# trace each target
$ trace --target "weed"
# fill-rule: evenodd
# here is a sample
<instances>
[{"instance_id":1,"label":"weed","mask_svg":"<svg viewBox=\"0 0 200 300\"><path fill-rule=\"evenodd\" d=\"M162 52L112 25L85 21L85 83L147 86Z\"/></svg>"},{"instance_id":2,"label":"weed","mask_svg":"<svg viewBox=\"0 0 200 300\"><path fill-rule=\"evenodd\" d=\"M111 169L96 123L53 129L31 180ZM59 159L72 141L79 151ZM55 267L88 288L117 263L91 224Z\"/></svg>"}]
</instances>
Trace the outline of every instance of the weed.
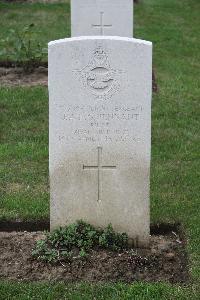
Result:
<instances>
[{"instance_id":1,"label":"weed","mask_svg":"<svg viewBox=\"0 0 200 300\"><path fill-rule=\"evenodd\" d=\"M14 60L16 65L21 65L25 73L29 73L33 71L35 67L39 66L47 51L47 49L42 47L40 43L36 40L35 35L34 29L35 25L33 23L26 26L21 30L17 29L10 29L8 35L5 39L1 39L0 42L1 49L0 54L0 58L5 57L7 61Z\"/></svg>"},{"instance_id":2,"label":"weed","mask_svg":"<svg viewBox=\"0 0 200 300\"><path fill-rule=\"evenodd\" d=\"M55 230L51 233L46 233L46 236L44 240L40 240L36 243L36 247L32 252L33 257L39 260L50 262L63 261L70 260L77 257L81 259L86 258L88 254L89 250L95 247L99 247L105 249L115 250L118 251L122 249L127 248L128 242L128 236L124 233L120 234L115 232L110 224L104 229L97 229L91 225L86 223L82 221L78 221L75 223Z\"/></svg>"}]
</instances>

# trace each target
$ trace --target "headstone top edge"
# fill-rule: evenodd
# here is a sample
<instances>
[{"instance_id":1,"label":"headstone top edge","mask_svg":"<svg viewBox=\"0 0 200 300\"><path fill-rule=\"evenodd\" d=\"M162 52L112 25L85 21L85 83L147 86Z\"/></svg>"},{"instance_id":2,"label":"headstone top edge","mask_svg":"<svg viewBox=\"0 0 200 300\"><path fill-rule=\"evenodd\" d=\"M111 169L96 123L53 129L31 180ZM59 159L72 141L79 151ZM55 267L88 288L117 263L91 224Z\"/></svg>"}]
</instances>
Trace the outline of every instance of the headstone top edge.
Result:
<instances>
[{"instance_id":1,"label":"headstone top edge","mask_svg":"<svg viewBox=\"0 0 200 300\"><path fill-rule=\"evenodd\" d=\"M52 41L51 40L48 44L48 46L49 48L55 46L59 44L68 43L78 41L95 40L100 40L121 41L134 43L141 44L149 46L152 46L152 42L144 40L133 38L128 37L112 36L81 36L79 37L66 38Z\"/></svg>"}]
</instances>

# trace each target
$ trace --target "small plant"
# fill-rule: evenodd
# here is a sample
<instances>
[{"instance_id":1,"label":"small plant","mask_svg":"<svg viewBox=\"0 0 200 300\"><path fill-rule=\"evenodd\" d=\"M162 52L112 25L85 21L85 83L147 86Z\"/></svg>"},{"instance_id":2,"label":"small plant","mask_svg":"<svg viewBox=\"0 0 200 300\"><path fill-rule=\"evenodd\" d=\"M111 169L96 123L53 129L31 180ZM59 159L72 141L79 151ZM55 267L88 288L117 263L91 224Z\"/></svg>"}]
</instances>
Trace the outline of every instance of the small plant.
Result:
<instances>
[{"instance_id":1,"label":"small plant","mask_svg":"<svg viewBox=\"0 0 200 300\"><path fill-rule=\"evenodd\" d=\"M21 65L25 73L30 73L40 64L42 60L45 56L47 52L47 49L42 47L40 43L36 39L34 30L35 26L33 23L27 26L20 30L11 29L6 39L0 39L0 58L9 61L15 61L16 66Z\"/></svg>"},{"instance_id":2,"label":"small plant","mask_svg":"<svg viewBox=\"0 0 200 300\"><path fill-rule=\"evenodd\" d=\"M119 234L120 233L115 233L111 225L104 229L97 229L91 225L86 223L82 221L77 221L77 222L68 226L59 228L50 233L46 233L46 236L44 240L39 240L36 244L35 248L32 252L33 257L39 260L50 262L64 261L71 260L75 258L79 258L82 259L87 257L89 250L96 247L106 249L114 250L118 251L122 249L127 248L128 244L128 237L125 233Z\"/></svg>"}]
</instances>

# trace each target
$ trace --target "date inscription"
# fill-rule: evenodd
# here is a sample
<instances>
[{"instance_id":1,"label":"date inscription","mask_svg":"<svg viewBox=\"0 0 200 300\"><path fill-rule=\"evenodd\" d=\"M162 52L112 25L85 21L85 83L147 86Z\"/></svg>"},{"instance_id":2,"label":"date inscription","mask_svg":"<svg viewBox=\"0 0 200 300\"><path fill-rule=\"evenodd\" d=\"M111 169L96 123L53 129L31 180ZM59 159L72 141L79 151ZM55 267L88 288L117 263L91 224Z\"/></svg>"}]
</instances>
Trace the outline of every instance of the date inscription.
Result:
<instances>
[{"instance_id":1,"label":"date inscription","mask_svg":"<svg viewBox=\"0 0 200 300\"><path fill-rule=\"evenodd\" d=\"M105 105L67 105L69 106L62 105L58 105L57 107L59 115L59 119L64 123L64 128L70 128L70 134L68 130L61 130L57 137L59 142L64 142L81 141L89 143L102 142L110 143L115 142L127 142L125 141L139 142L140 138L137 133L136 129L136 124L142 120L143 107L139 105L137 106L126 106L122 105L116 105L112 107Z\"/></svg>"}]
</instances>

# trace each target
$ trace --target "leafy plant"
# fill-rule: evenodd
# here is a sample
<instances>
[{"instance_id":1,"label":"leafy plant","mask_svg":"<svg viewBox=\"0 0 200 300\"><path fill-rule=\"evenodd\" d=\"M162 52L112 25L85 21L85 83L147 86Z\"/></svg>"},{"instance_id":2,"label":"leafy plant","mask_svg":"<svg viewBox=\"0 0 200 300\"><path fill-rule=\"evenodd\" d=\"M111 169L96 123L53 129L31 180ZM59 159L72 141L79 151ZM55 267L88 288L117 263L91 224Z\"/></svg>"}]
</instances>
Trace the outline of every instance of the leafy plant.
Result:
<instances>
[{"instance_id":1,"label":"leafy plant","mask_svg":"<svg viewBox=\"0 0 200 300\"><path fill-rule=\"evenodd\" d=\"M10 29L10 30L6 39L0 39L0 58L3 59L15 61L15 66L19 65L23 67L24 72L28 73L33 71L35 67L39 65L46 54L48 49L42 47L42 45L38 42L36 38L36 34L34 31L35 26L33 23L26 26L20 30L16 29Z\"/></svg>"},{"instance_id":2,"label":"leafy plant","mask_svg":"<svg viewBox=\"0 0 200 300\"><path fill-rule=\"evenodd\" d=\"M77 221L77 222L68 226L59 228L50 233L46 233L45 239L37 242L35 248L32 252L33 257L40 260L48 262L64 261L69 260L76 258L85 258L88 254L89 250L96 247L118 251L128 246L128 238L127 234L123 233L122 234L116 233L114 231L111 224L105 229L97 229L93 226L82 221Z\"/></svg>"}]
</instances>

